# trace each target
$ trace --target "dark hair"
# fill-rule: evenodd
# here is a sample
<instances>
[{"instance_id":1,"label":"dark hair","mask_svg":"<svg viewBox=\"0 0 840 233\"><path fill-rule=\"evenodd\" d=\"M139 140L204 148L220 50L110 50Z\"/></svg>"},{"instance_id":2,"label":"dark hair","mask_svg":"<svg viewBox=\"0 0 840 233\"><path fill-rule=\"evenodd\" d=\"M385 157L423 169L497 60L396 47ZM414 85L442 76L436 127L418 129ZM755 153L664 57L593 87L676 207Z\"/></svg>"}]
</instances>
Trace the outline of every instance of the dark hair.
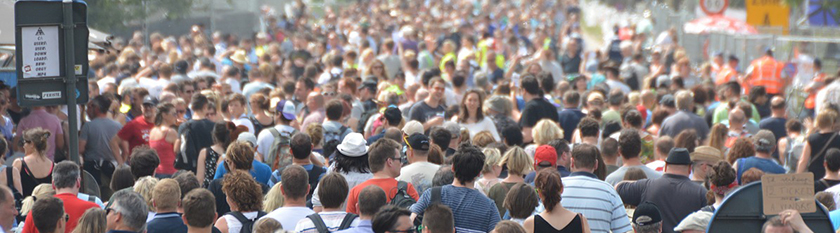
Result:
<instances>
[{"instance_id":1,"label":"dark hair","mask_svg":"<svg viewBox=\"0 0 840 233\"><path fill-rule=\"evenodd\" d=\"M212 138L213 142L221 144L221 148L227 148L232 141L232 132L236 126L231 122L224 121L215 123L212 132Z\"/></svg>"},{"instance_id":2,"label":"dark hair","mask_svg":"<svg viewBox=\"0 0 840 233\"><path fill-rule=\"evenodd\" d=\"M561 177L560 173L555 169L541 169L537 174L534 181L535 187L543 197L542 201L543 201L544 206L548 212L552 212L556 206L561 200L561 195L563 188Z\"/></svg>"},{"instance_id":3,"label":"dark hair","mask_svg":"<svg viewBox=\"0 0 840 233\"><path fill-rule=\"evenodd\" d=\"M291 198L295 199L300 198L304 198L308 194L309 186L308 179L309 181L308 172L304 168L298 165L288 165L281 173L282 180L282 184L281 188L287 198Z\"/></svg>"},{"instance_id":4,"label":"dark hair","mask_svg":"<svg viewBox=\"0 0 840 233\"><path fill-rule=\"evenodd\" d=\"M728 160L727 160L730 164L734 164L737 159L750 157L756 154L755 150L754 145L749 139L745 138L737 138L730 148L728 155Z\"/></svg>"},{"instance_id":5,"label":"dark hair","mask_svg":"<svg viewBox=\"0 0 840 233\"><path fill-rule=\"evenodd\" d=\"M578 129L580 130L580 136L583 137L597 137L600 131L600 126L598 120L595 119L591 117L585 117L583 118L582 118L578 125Z\"/></svg>"},{"instance_id":6,"label":"dark hair","mask_svg":"<svg viewBox=\"0 0 840 233\"><path fill-rule=\"evenodd\" d=\"M529 74L524 74L526 75L523 75L520 82L520 86L528 93L532 95L542 95L542 91L539 84L538 80L533 75Z\"/></svg>"},{"instance_id":7,"label":"dark hair","mask_svg":"<svg viewBox=\"0 0 840 233\"><path fill-rule=\"evenodd\" d=\"M373 143L369 148L368 157L370 170L375 173L380 171L384 168L386 163L388 159L393 159L396 154L397 154L396 150L400 148L400 144L395 141L385 138L383 138Z\"/></svg>"},{"instance_id":8,"label":"dark hair","mask_svg":"<svg viewBox=\"0 0 840 233\"><path fill-rule=\"evenodd\" d=\"M788 131L795 132L801 132L802 130L803 125L802 124L799 120L795 119L790 119L786 122L785 127Z\"/></svg>"},{"instance_id":9,"label":"dark hair","mask_svg":"<svg viewBox=\"0 0 840 233\"><path fill-rule=\"evenodd\" d=\"M163 122L163 116L170 113L168 112L175 108L175 106L171 103L162 103L157 106L157 110L154 117L154 123L157 127L164 123Z\"/></svg>"},{"instance_id":10,"label":"dark hair","mask_svg":"<svg viewBox=\"0 0 840 233\"><path fill-rule=\"evenodd\" d=\"M648 178L645 172L641 168L637 167L632 167L626 170L623 180L633 181L637 180L646 179Z\"/></svg>"},{"instance_id":11,"label":"dark hair","mask_svg":"<svg viewBox=\"0 0 840 233\"><path fill-rule=\"evenodd\" d=\"M475 180L480 175L484 165L484 155L479 148L468 144L461 144L456 153L451 158L455 177L462 185Z\"/></svg>"},{"instance_id":12,"label":"dark hair","mask_svg":"<svg viewBox=\"0 0 840 233\"><path fill-rule=\"evenodd\" d=\"M517 125L513 124L506 127L502 130L502 135L501 135L503 139L505 144L508 146L521 146L524 142L523 134L522 133L522 129Z\"/></svg>"},{"instance_id":13,"label":"dark hair","mask_svg":"<svg viewBox=\"0 0 840 233\"><path fill-rule=\"evenodd\" d=\"M344 202L348 195L349 189L348 184L346 180L343 175L336 173L330 173L322 177L320 181L318 193L321 199L322 204L324 208L339 208Z\"/></svg>"},{"instance_id":14,"label":"dark hair","mask_svg":"<svg viewBox=\"0 0 840 233\"><path fill-rule=\"evenodd\" d=\"M210 102L208 98L200 93L196 93L192 96L190 105L193 111L203 111Z\"/></svg>"},{"instance_id":15,"label":"dark hair","mask_svg":"<svg viewBox=\"0 0 840 233\"><path fill-rule=\"evenodd\" d=\"M574 166L580 168L595 168L597 161L600 157L600 154L598 150L595 146L587 144L580 144L576 145L572 151L572 157L574 160Z\"/></svg>"},{"instance_id":16,"label":"dark hair","mask_svg":"<svg viewBox=\"0 0 840 233\"><path fill-rule=\"evenodd\" d=\"M551 93L555 86L554 79L551 73L547 71L541 71L537 76L541 88L544 93Z\"/></svg>"},{"instance_id":17,"label":"dark hair","mask_svg":"<svg viewBox=\"0 0 840 233\"><path fill-rule=\"evenodd\" d=\"M34 204L31 210L32 220L36 229L40 232L54 232L58 226L58 221L62 218L64 218L65 213L62 199L54 197L39 198Z\"/></svg>"},{"instance_id":18,"label":"dark hair","mask_svg":"<svg viewBox=\"0 0 840 233\"><path fill-rule=\"evenodd\" d=\"M40 127L37 127L24 131L23 136L24 141L30 141L38 152L39 152L40 156L46 156L46 151L48 147L48 140L51 134L52 133Z\"/></svg>"},{"instance_id":19,"label":"dark hair","mask_svg":"<svg viewBox=\"0 0 840 233\"><path fill-rule=\"evenodd\" d=\"M658 108L652 112L651 121L652 124L660 125L663 123L664 119L668 117L669 115L668 111L664 109Z\"/></svg>"},{"instance_id":20,"label":"dark hair","mask_svg":"<svg viewBox=\"0 0 840 233\"><path fill-rule=\"evenodd\" d=\"M484 118L483 107L484 99L485 101L484 91L479 89L470 89L464 94L460 104L460 110L458 115L458 119L459 123L466 123L469 113L467 109L466 103L467 99L470 94L476 94L478 99L478 107L476 113L476 121L480 121Z\"/></svg>"},{"instance_id":21,"label":"dark hair","mask_svg":"<svg viewBox=\"0 0 840 233\"><path fill-rule=\"evenodd\" d=\"M432 142L436 145L440 146L442 150L443 149L448 148L449 145L453 135L452 136L451 132L442 127L434 127L430 132L430 138Z\"/></svg>"},{"instance_id":22,"label":"dark hair","mask_svg":"<svg viewBox=\"0 0 840 233\"><path fill-rule=\"evenodd\" d=\"M314 81L308 78L300 78L302 79L298 79L297 82L303 82L305 86L305 88L311 90L315 88L315 85Z\"/></svg>"},{"instance_id":23,"label":"dark hair","mask_svg":"<svg viewBox=\"0 0 840 233\"><path fill-rule=\"evenodd\" d=\"M753 86L750 88L750 92L748 98L750 103L756 103L757 99L760 97L765 96L767 95L766 88L763 86Z\"/></svg>"},{"instance_id":24,"label":"dark hair","mask_svg":"<svg viewBox=\"0 0 840 233\"><path fill-rule=\"evenodd\" d=\"M734 182L737 176L736 172L733 168L728 162L724 161L720 161L710 167L713 168L709 170L707 175L709 183L716 186L721 187L725 187Z\"/></svg>"},{"instance_id":25,"label":"dark hair","mask_svg":"<svg viewBox=\"0 0 840 233\"><path fill-rule=\"evenodd\" d=\"M200 189L195 189L187 193L184 197L181 202L183 210L184 223L189 226L198 227L202 228L211 226L214 222L216 213L215 198L213 194L208 189L198 188Z\"/></svg>"},{"instance_id":26,"label":"dark hair","mask_svg":"<svg viewBox=\"0 0 840 233\"><path fill-rule=\"evenodd\" d=\"M393 228L395 227L400 217L405 216L409 216L412 214L409 210L390 205L387 205L378 211L375 215L372 220L371 227L374 233L383 233L394 230Z\"/></svg>"},{"instance_id":27,"label":"dark hair","mask_svg":"<svg viewBox=\"0 0 840 233\"><path fill-rule=\"evenodd\" d=\"M623 159L629 159L638 157L641 151L641 147L642 141L640 136L637 130L633 129L625 129L621 131L619 138L619 150Z\"/></svg>"},{"instance_id":28,"label":"dark hair","mask_svg":"<svg viewBox=\"0 0 840 233\"><path fill-rule=\"evenodd\" d=\"M828 149L825 156L826 170L835 172L839 170L840 170L840 149L836 148L831 148L829 149Z\"/></svg>"},{"instance_id":29,"label":"dark hair","mask_svg":"<svg viewBox=\"0 0 840 233\"><path fill-rule=\"evenodd\" d=\"M603 128L601 132L601 138L607 138L611 135L622 130L622 126L620 121L614 120L605 120Z\"/></svg>"},{"instance_id":30,"label":"dark hair","mask_svg":"<svg viewBox=\"0 0 840 233\"><path fill-rule=\"evenodd\" d=\"M430 232L451 232L455 229L454 224L454 218L452 210L446 205L440 204L430 204L424 211L424 216L422 223L425 229L429 229Z\"/></svg>"},{"instance_id":31,"label":"dark hair","mask_svg":"<svg viewBox=\"0 0 840 233\"><path fill-rule=\"evenodd\" d=\"M493 230L493 232L504 233L526 233L525 228L524 230L523 226L516 222L514 222L510 220L503 220L498 222Z\"/></svg>"},{"instance_id":32,"label":"dark hair","mask_svg":"<svg viewBox=\"0 0 840 233\"><path fill-rule=\"evenodd\" d=\"M566 152L570 152L569 143L565 139L559 138L558 139L554 139L548 142L548 146L549 145L554 148L558 156L558 157L562 154Z\"/></svg>"},{"instance_id":33,"label":"dark hair","mask_svg":"<svg viewBox=\"0 0 840 233\"><path fill-rule=\"evenodd\" d=\"M508 210L511 217L514 218L524 219L532 215L534 211L539 204L539 198L534 189L530 185L523 183L519 183L511 187L504 199L503 207Z\"/></svg>"},{"instance_id":34,"label":"dark hair","mask_svg":"<svg viewBox=\"0 0 840 233\"><path fill-rule=\"evenodd\" d=\"M173 179L177 181L181 192L180 197L182 198L188 193L194 189L201 188L201 185L192 171L186 171L179 174L175 175ZM184 171L183 169L178 171Z\"/></svg>"},{"instance_id":35,"label":"dark hair","mask_svg":"<svg viewBox=\"0 0 840 233\"><path fill-rule=\"evenodd\" d=\"M358 210L361 215L374 216L379 209L387 204L387 198L385 193L379 186L375 185L369 185L360 191L357 204L358 203L359 207Z\"/></svg>"},{"instance_id":36,"label":"dark hair","mask_svg":"<svg viewBox=\"0 0 840 233\"><path fill-rule=\"evenodd\" d=\"M290 148L291 152L295 159L305 159L309 158L312 151L312 142L310 137L307 133L299 132L292 136L290 143Z\"/></svg>"},{"instance_id":37,"label":"dark hair","mask_svg":"<svg viewBox=\"0 0 840 233\"><path fill-rule=\"evenodd\" d=\"M602 157L609 158L615 158L618 156L618 152L619 144L617 140L613 138L606 138L608 139L604 139L601 143L601 153Z\"/></svg>"},{"instance_id":38,"label":"dark hair","mask_svg":"<svg viewBox=\"0 0 840 233\"><path fill-rule=\"evenodd\" d=\"M113 190L119 190L131 187L133 187L135 182L135 178L131 170L130 166L126 165L121 165L116 168L112 175L111 181L109 187Z\"/></svg>"},{"instance_id":39,"label":"dark hair","mask_svg":"<svg viewBox=\"0 0 840 233\"><path fill-rule=\"evenodd\" d=\"M160 161L158 154L155 150L146 145L143 145L136 147L132 150L130 164L131 172L134 176L135 180L145 176L152 176L159 165Z\"/></svg>"},{"instance_id":40,"label":"dark hair","mask_svg":"<svg viewBox=\"0 0 840 233\"><path fill-rule=\"evenodd\" d=\"M682 148L686 148L690 152L694 152L695 147L697 147L698 136L696 130L692 129L687 129L678 134L674 140L674 147Z\"/></svg>"},{"instance_id":41,"label":"dark hair","mask_svg":"<svg viewBox=\"0 0 840 233\"><path fill-rule=\"evenodd\" d=\"M466 78L465 76L466 76L463 71L456 71L452 77L451 80L452 86L456 87L460 87L463 86Z\"/></svg>"},{"instance_id":42,"label":"dark hair","mask_svg":"<svg viewBox=\"0 0 840 233\"><path fill-rule=\"evenodd\" d=\"M255 109L268 110L270 107L270 102L268 98L264 94L260 93L255 93L250 96L251 107L252 111Z\"/></svg>"},{"instance_id":43,"label":"dark hair","mask_svg":"<svg viewBox=\"0 0 840 233\"><path fill-rule=\"evenodd\" d=\"M326 107L326 116L328 120L336 121L340 120L341 117L344 109L341 100L335 99L334 99L327 102Z\"/></svg>"},{"instance_id":44,"label":"dark hair","mask_svg":"<svg viewBox=\"0 0 840 233\"><path fill-rule=\"evenodd\" d=\"M674 141L670 136L664 135L662 136L661 136L655 141L654 145L654 149L660 153L664 154L668 154L673 147L674 149L675 145ZM682 146L677 146L676 147L680 147ZM692 149L693 151L693 146Z\"/></svg>"},{"instance_id":45,"label":"dark hair","mask_svg":"<svg viewBox=\"0 0 840 233\"><path fill-rule=\"evenodd\" d=\"M94 97L90 102L91 106L95 107L98 114L103 114L107 113L110 108L111 102L111 100L105 96L101 95Z\"/></svg>"},{"instance_id":46,"label":"dark hair","mask_svg":"<svg viewBox=\"0 0 840 233\"><path fill-rule=\"evenodd\" d=\"M643 121L642 117L640 112L636 110L630 110L625 114L624 118L624 122L634 127L642 127Z\"/></svg>"},{"instance_id":47,"label":"dark hair","mask_svg":"<svg viewBox=\"0 0 840 233\"><path fill-rule=\"evenodd\" d=\"M335 150L334 153L332 164L335 164L335 171L337 172L350 173L348 172L370 173L369 162L369 156L367 153L361 156L357 157L350 157L345 155L338 150ZM330 143L328 142L325 148L325 152ZM337 141L333 142L337 144Z\"/></svg>"},{"instance_id":48,"label":"dark hair","mask_svg":"<svg viewBox=\"0 0 840 233\"><path fill-rule=\"evenodd\" d=\"M572 104L576 106L578 106L580 103L580 97L581 97L579 93L575 91L569 91L564 94L563 99L565 103Z\"/></svg>"},{"instance_id":49,"label":"dark hair","mask_svg":"<svg viewBox=\"0 0 840 233\"><path fill-rule=\"evenodd\" d=\"M238 207L238 211L244 212L257 211L261 209L263 197L262 189L250 174L244 171L236 170L238 171L231 171L224 175L224 179L222 181L222 190L228 198L229 201L234 203Z\"/></svg>"}]
</instances>

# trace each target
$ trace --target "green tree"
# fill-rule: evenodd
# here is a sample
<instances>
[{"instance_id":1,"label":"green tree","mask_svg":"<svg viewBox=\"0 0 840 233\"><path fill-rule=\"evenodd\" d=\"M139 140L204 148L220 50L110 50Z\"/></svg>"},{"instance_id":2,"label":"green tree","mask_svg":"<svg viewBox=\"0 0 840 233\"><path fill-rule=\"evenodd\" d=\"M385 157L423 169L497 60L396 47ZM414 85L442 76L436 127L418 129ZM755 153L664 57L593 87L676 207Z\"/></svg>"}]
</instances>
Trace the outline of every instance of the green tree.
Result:
<instances>
[{"instance_id":1,"label":"green tree","mask_svg":"<svg viewBox=\"0 0 840 233\"><path fill-rule=\"evenodd\" d=\"M124 27L130 25L141 25L146 18L158 18L173 19L182 17L189 14L196 0L87 0L88 6L88 21L91 27L107 31Z\"/></svg>"}]
</instances>

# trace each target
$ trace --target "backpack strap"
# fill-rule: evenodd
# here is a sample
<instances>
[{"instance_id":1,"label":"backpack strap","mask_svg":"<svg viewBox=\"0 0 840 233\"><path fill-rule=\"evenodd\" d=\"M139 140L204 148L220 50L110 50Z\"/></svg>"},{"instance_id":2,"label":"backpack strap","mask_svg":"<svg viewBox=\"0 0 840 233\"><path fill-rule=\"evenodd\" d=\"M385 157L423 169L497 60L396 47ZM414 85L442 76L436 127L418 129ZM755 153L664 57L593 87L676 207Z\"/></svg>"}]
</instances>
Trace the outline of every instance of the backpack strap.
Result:
<instances>
[{"instance_id":1,"label":"backpack strap","mask_svg":"<svg viewBox=\"0 0 840 233\"><path fill-rule=\"evenodd\" d=\"M408 183L404 181L398 181L397 190L398 188L397 192L394 197L395 197L400 194L400 192L406 193L407 195L407 189Z\"/></svg>"},{"instance_id":2,"label":"backpack strap","mask_svg":"<svg viewBox=\"0 0 840 233\"><path fill-rule=\"evenodd\" d=\"M312 221L316 229L319 233L329 233L329 231L323 220L318 213L316 213L306 216L308 218Z\"/></svg>"},{"instance_id":3,"label":"backpack strap","mask_svg":"<svg viewBox=\"0 0 840 233\"><path fill-rule=\"evenodd\" d=\"M232 216L236 218L240 223L245 223L251 221L251 220L244 216L241 212L235 211L230 211L232 212L228 212L227 214Z\"/></svg>"},{"instance_id":4,"label":"backpack strap","mask_svg":"<svg viewBox=\"0 0 840 233\"><path fill-rule=\"evenodd\" d=\"M435 187L431 189L431 197L430 204L436 204L441 203L442 197L442 187L438 186L440 187Z\"/></svg>"},{"instance_id":5,"label":"backpack strap","mask_svg":"<svg viewBox=\"0 0 840 233\"><path fill-rule=\"evenodd\" d=\"M351 213L347 213L341 223L338 229L339 230L349 229L352 223L358 216L358 215Z\"/></svg>"}]
</instances>

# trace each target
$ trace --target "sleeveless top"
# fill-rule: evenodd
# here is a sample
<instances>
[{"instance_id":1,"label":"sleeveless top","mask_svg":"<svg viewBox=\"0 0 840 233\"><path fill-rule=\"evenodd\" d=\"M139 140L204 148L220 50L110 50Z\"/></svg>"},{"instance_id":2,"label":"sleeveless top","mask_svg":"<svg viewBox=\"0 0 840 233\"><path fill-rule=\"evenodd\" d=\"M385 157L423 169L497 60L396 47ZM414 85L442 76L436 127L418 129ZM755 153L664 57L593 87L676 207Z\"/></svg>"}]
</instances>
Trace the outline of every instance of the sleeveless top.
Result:
<instances>
[{"instance_id":1,"label":"sleeveless top","mask_svg":"<svg viewBox=\"0 0 840 233\"><path fill-rule=\"evenodd\" d=\"M248 118L252 123L254 127L254 134L257 135L264 129L267 128L271 127L275 125L273 121L272 122L271 124L267 124L267 125L260 123L258 119L255 118L255 116L249 116Z\"/></svg>"},{"instance_id":2,"label":"sleeveless top","mask_svg":"<svg viewBox=\"0 0 840 233\"><path fill-rule=\"evenodd\" d=\"M177 171L174 166L175 157L174 148L174 144L167 142L165 138L162 138L158 140L150 140L149 143L150 147L156 151L157 151L160 161L159 165L156 170L156 174L169 175L173 174Z\"/></svg>"},{"instance_id":3,"label":"sleeveless top","mask_svg":"<svg viewBox=\"0 0 840 233\"><path fill-rule=\"evenodd\" d=\"M54 167L54 163L51 164L50 172L46 177L36 178L28 167L24 159L20 158L22 165L20 172L20 177L22 188L22 193L24 197L29 196L33 193L32 192L37 185L45 183L52 183L52 171Z\"/></svg>"},{"instance_id":4,"label":"sleeveless top","mask_svg":"<svg viewBox=\"0 0 840 233\"><path fill-rule=\"evenodd\" d=\"M833 148L840 148L840 134L832 139L832 135L836 133L814 133L809 135L807 139L808 144L811 146L811 161L816 161L808 164L807 171L814 173L814 179L817 180L822 178L825 174L825 169L823 165L822 161L825 161L825 155L828 151L822 152L821 150L828 145L828 149ZM817 154L821 152L823 154ZM829 138L831 140L829 143Z\"/></svg>"},{"instance_id":5,"label":"sleeveless top","mask_svg":"<svg viewBox=\"0 0 840 233\"><path fill-rule=\"evenodd\" d=\"M534 232L543 232L572 233L583 233L583 228L582 219L578 213L565 227L559 230L550 225L549 222L545 221L541 215L535 215Z\"/></svg>"},{"instance_id":6,"label":"sleeveless top","mask_svg":"<svg viewBox=\"0 0 840 233\"><path fill-rule=\"evenodd\" d=\"M217 163L218 159L221 157L216 151L211 148L213 147L206 147L207 153L205 160L205 165L204 163L205 169L203 187L208 187L210 183L213 179L215 175L216 171Z\"/></svg>"}]
</instances>

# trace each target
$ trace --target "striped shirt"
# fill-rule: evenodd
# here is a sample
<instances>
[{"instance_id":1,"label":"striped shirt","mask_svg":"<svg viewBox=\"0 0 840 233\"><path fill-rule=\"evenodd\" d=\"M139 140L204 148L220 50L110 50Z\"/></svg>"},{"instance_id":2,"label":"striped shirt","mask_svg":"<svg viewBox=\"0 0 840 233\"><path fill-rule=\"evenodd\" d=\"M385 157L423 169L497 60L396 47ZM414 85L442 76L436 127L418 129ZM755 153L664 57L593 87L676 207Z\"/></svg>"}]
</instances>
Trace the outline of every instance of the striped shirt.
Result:
<instances>
[{"instance_id":1,"label":"striped shirt","mask_svg":"<svg viewBox=\"0 0 840 233\"><path fill-rule=\"evenodd\" d=\"M631 225L622 201L620 197L611 185L598 179L594 174L587 172L574 172L569 176L563 178L564 190L561 196L561 203L563 207L571 211L583 214L586 218L588 222L592 232L625 232L632 231Z\"/></svg>"},{"instance_id":2,"label":"striped shirt","mask_svg":"<svg viewBox=\"0 0 840 233\"><path fill-rule=\"evenodd\" d=\"M446 185L441 187L441 198L440 203L446 205L451 208L453 213L455 230L459 233L490 232L500 220L500 216L494 202L485 196L479 191L472 188L458 187L451 185ZM431 188L424 191L418 202L410 207L410 211L419 215L423 214L425 210L431 204Z\"/></svg>"}]
</instances>

